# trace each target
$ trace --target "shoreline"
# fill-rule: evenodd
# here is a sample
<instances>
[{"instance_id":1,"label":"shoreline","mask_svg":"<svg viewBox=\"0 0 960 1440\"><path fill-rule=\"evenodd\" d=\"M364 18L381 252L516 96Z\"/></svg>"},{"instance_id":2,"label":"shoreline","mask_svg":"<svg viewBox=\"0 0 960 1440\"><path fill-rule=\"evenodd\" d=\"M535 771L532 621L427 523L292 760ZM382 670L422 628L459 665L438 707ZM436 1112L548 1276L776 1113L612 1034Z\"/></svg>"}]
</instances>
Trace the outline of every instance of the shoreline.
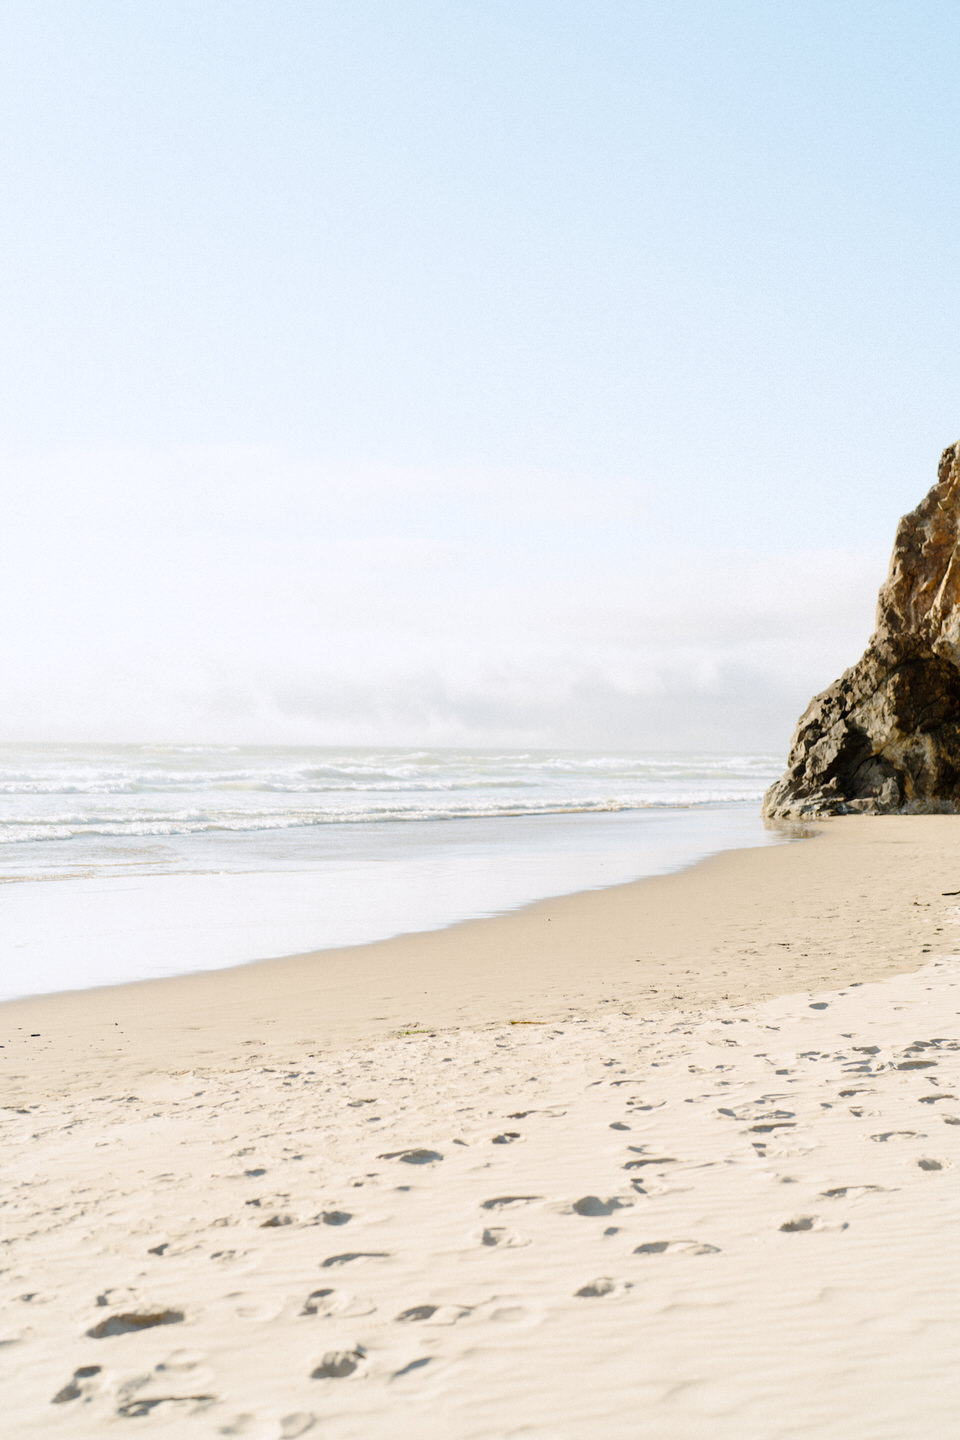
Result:
<instances>
[{"instance_id":1,"label":"shoreline","mask_svg":"<svg viewBox=\"0 0 960 1440\"><path fill-rule=\"evenodd\" d=\"M73 1086L124 1084L151 1073L244 1068L251 1059L286 1062L294 1054L323 1055L408 1032L474 1028L602 1013L609 1006L641 1017L680 1005L756 1002L779 995L877 979L918 968L951 902L942 892L960 888L960 822L952 816L845 817L816 823L813 842L720 852L683 871L540 901L506 914L355 946L310 952L189 975L24 998L0 1003L0 1032L6 1092L18 1100Z\"/></svg>"},{"instance_id":2,"label":"shoreline","mask_svg":"<svg viewBox=\"0 0 960 1440\"><path fill-rule=\"evenodd\" d=\"M182 835L168 858L173 868L161 874L122 851L87 875L69 873L40 845L32 878L26 852L0 878L17 882L0 887L4 917L0 1001L233 967L271 957L348 947L504 913L545 898L617 884L687 866L718 850L770 844L774 835L748 807L568 814L525 818L395 822L362 826L295 827L281 831L238 832L191 846Z\"/></svg>"}]
</instances>

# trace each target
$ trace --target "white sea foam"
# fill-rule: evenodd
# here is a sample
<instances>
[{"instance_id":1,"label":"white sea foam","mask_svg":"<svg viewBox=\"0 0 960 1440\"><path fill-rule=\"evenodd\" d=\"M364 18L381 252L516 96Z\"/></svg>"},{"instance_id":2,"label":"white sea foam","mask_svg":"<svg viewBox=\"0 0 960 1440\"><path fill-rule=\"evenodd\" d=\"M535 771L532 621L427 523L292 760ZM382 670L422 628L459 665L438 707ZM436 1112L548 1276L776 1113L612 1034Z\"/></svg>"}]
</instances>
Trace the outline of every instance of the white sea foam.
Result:
<instances>
[{"instance_id":1,"label":"white sea foam","mask_svg":"<svg viewBox=\"0 0 960 1440\"><path fill-rule=\"evenodd\" d=\"M564 752L405 751L138 747L5 747L0 747L0 793L5 797L0 824L0 844L87 837L166 836L223 830L252 832L309 825L503 817L755 802L780 769L778 756L653 756Z\"/></svg>"}]
</instances>

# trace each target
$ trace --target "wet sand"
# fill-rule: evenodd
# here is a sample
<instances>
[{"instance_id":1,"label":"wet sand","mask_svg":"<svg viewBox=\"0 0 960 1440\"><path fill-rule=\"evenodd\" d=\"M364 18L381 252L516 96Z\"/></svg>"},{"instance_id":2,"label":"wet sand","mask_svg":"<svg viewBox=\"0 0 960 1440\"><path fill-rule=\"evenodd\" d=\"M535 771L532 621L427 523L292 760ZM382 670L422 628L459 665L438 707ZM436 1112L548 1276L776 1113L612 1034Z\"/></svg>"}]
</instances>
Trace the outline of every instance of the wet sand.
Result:
<instances>
[{"instance_id":1,"label":"wet sand","mask_svg":"<svg viewBox=\"0 0 960 1440\"><path fill-rule=\"evenodd\" d=\"M360 946L306 954L181 977L14 1001L0 1005L3 1074L10 1098L36 1098L79 1084L123 1084L147 1074L245 1065L252 1047L267 1061L370 1043L412 1028L484 1027L520 1019L553 1020L616 1006L644 1016L681 1003L701 1006L728 1000L760 1000L793 990L824 988L849 979L878 979L917 966L935 934L943 890L960 889L960 824L951 816L848 818L818 825L814 839L771 848L724 852L673 875L542 901L506 915Z\"/></svg>"}]
</instances>

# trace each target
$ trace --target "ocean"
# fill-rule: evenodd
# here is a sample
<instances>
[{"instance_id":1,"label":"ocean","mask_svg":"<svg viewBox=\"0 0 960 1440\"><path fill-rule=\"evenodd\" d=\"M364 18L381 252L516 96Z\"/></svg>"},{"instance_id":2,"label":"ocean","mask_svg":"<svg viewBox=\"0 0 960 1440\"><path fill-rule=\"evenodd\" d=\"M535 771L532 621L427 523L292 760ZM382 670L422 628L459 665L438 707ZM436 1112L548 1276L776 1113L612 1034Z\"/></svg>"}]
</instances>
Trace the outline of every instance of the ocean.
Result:
<instances>
[{"instance_id":1,"label":"ocean","mask_svg":"<svg viewBox=\"0 0 960 1440\"><path fill-rule=\"evenodd\" d=\"M769 754L641 753L523 750L106 745L0 745L0 999L182 973L326 947L360 943L501 912L547 896L609 885L678 869L720 849L772 843L759 818L759 797L782 769L782 756Z\"/></svg>"}]
</instances>

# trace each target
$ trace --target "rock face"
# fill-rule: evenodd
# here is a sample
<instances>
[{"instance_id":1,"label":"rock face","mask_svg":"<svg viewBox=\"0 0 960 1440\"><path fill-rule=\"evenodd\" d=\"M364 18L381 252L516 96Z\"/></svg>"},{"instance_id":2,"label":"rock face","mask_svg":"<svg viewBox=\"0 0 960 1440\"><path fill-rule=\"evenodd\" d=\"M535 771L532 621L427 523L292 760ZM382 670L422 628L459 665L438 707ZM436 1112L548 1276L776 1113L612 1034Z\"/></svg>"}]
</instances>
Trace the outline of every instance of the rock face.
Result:
<instances>
[{"instance_id":1,"label":"rock face","mask_svg":"<svg viewBox=\"0 0 960 1440\"><path fill-rule=\"evenodd\" d=\"M899 522L888 576L879 593L876 629L861 660L810 703L799 722L791 744L787 771L764 796L763 809L767 817L793 818L818 814L960 812L960 442L943 452L937 482L919 506Z\"/></svg>"}]
</instances>

